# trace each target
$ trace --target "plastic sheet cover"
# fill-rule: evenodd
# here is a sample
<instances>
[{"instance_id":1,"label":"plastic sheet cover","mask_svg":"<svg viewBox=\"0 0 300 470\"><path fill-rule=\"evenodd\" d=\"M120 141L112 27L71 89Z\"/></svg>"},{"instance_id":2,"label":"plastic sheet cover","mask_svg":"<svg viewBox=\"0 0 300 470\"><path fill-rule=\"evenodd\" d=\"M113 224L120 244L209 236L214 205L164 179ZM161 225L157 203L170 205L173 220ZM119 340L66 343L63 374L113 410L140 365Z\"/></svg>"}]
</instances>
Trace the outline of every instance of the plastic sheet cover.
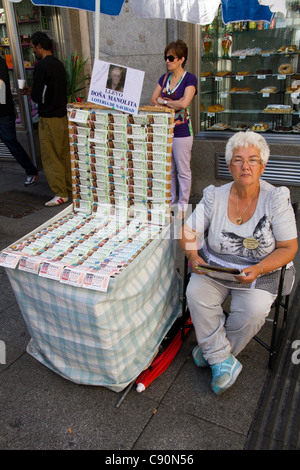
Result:
<instances>
[{"instance_id":1,"label":"plastic sheet cover","mask_svg":"<svg viewBox=\"0 0 300 470\"><path fill-rule=\"evenodd\" d=\"M145 1L137 0L130 0L130 5L135 16L142 18L170 18L182 21L199 24L210 24L214 19L217 13L221 0L188 0L184 2L181 0L149 0Z\"/></svg>"},{"instance_id":2,"label":"plastic sheet cover","mask_svg":"<svg viewBox=\"0 0 300 470\"><path fill-rule=\"evenodd\" d=\"M67 379L76 383L103 386L117 392L121 391L149 365L154 357L163 338L181 312L181 304L179 296L181 279L174 267L174 241L169 238L155 240L142 252L117 280L115 284L111 283L106 293L78 288L16 269L5 269L31 336L27 351L30 355L55 372Z\"/></svg>"}]
</instances>

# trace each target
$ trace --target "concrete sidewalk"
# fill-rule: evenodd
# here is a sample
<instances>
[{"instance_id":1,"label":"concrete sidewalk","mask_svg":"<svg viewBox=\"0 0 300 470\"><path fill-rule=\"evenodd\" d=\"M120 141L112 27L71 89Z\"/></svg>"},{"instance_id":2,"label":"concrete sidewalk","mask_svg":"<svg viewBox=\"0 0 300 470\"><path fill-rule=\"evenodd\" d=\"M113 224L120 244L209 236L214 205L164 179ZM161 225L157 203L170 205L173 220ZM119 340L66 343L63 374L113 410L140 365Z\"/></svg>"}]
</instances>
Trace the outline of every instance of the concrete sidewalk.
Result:
<instances>
[{"instance_id":1,"label":"concrete sidewalk","mask_svg":"<svg viewBox=\"0 0 300 470\"><path fill-rule=\"evenodd\" d=\"M296 322L300 300L298 284L300 267L298 253L296 261L298 272L295 288L293 315L277 366L271 373L268 368L268 352L253 339L239 357L243 370L234 386L220 397L214 395L210 387L210 368L200 370L195 367L190 353L196 343L194 332L190 332L171 366L142 393L138 394L133 386L119 408L115 407L122 395L101 387L77 385L57 375L33 359L25 350L30 337L4 269L0 268L0 340L6 344L6 365L0 365L0 393L2 405L0 411L0 450L22 449L41 450L103 450L108 452L149 450L153 451L172 450L191 451L206 450L237 450L261 448L284 448L299 449L299 405L299 366L291 364L291 340L300 338L299 321ZM0 217L0 249L4 248L51 218L67 206L48 208L42 204L52 196L44 176L40 174L38 185L28 188L24 187L25 176L23 170L14 162L0 161L0 197L5 206ZM270 406L281 400L277 395L280 391L276 384L285 382L294 383L289 389L289 397L294 399L293 406L281 410L274 421ZM183 256L178 247L177 265L181 273L183 268ZM264 335L268 335L271 327L268 323L263 329ZM278 427L280 423L289 429L288 433ZM10 216L17 213L18 200L22 208L18 207L18 218ZM286 388L282 385L282 393L286 394Z\"/></svg>"}]
</instances>

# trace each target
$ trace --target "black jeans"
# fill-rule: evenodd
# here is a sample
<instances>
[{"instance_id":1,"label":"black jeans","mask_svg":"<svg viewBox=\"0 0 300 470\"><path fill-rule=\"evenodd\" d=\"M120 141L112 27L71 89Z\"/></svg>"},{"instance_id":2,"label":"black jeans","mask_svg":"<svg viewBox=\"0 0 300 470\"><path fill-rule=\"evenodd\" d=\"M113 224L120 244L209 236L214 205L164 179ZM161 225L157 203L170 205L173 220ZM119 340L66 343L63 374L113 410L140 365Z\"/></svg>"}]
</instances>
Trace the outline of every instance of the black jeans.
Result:
<instances>
[{"instance_id":1,"label":"black jeans","mask_svg":"<svg viewBox=\"0 0 300 470\"><path fill-rule=\"evenodd\" d=\"M13 156L17 161L24 169L28 176L33 176L39 174L36 168L31 161L28 155L17 139L15 123L15 116L0 116L0 137L2 141L7 147Z\"/></svg>"}]
</instances>

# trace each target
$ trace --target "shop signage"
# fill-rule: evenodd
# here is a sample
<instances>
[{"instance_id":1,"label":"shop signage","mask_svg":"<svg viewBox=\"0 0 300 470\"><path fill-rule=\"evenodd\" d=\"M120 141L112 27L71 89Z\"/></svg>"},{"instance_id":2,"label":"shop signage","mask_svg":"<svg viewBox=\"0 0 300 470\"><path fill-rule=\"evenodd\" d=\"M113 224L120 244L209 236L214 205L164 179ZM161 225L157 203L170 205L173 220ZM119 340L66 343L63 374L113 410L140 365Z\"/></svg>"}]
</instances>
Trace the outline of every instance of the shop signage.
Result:
<instances>
[{"instance_id":1,"label":"shop signage","mask_svg":"<svg viewBox=\"0 0 300 470\"><path fill-rule=\"evenodd\" d=\"M134 69L115 64L109 63L99 60L95 60L91 80L88 98L88 102L104 106L132 114L138 114L139 105L142 89L144 77L144 71Z\"/></svg>"}]
</instances>

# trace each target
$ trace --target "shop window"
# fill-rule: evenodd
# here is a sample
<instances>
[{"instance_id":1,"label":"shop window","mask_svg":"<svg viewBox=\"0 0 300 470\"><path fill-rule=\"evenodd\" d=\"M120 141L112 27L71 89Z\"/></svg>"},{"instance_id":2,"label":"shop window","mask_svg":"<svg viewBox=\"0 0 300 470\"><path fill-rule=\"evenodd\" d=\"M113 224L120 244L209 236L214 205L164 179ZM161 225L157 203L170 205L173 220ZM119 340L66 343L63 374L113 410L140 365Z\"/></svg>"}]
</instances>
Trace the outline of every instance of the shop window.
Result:
<instances>
[{"instance_id":1,"label":"shop window","mask_svg":"<svg viewBox=\"0 0 300 470\"><path fill-rule=\"evenodd\" d=\"M236 131L250 129L265 133L274 133L295 134L300 133L299 115L300 91L299 49L300 35L300 1L289 1L287 5L288 11L287 16L277 13L271 23L263 22L241 22L224 25L222 21L221 11L212 24L201 27L201 36L202 48L200 68L201 72L200 113L201 131L215 132Z\"/></svg>"}]
</instances>

